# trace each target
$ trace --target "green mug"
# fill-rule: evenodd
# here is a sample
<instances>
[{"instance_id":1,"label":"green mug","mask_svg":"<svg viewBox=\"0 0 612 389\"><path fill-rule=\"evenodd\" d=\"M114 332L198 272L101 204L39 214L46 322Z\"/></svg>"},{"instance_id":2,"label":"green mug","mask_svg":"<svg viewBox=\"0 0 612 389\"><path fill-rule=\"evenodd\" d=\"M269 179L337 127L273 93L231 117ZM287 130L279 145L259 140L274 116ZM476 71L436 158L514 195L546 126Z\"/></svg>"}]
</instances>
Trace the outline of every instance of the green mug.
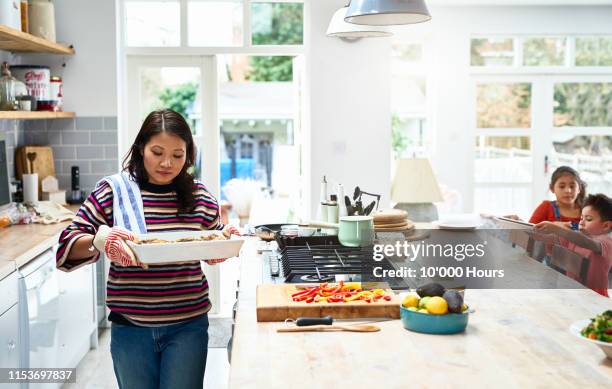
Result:
<instances>
[{"instance_id":1,"label":"green mug","mask_svg":"<svg viewBox=\"0 0 612 389\"><path fill-rule=\"evenodd\" d=\"M374 241L374 233L373 216L342 216L339 221L339 232L338 237L340 242L343 246L354 247L361 247L373 245Z\"/></svg>"}]
</instances>

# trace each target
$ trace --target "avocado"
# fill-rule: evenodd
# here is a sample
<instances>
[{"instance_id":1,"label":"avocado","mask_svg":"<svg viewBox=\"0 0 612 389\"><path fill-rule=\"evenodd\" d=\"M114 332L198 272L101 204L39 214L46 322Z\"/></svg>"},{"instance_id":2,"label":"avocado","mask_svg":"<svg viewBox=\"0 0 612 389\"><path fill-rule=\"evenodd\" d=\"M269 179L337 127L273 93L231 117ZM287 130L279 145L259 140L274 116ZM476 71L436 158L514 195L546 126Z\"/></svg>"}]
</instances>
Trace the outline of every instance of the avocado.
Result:
<instances>
[{"instance_id":1,"label":"avocado","mask_svg":"<svg viewBox=\"0 0 612 389\"><path fill-rule=\"evenodd\" d=\"M445 289L442 285L435 283L429 283L419 287L416 291L417 293L420 297L433 296L437 296L442 297L445 291Z\"/></svg>"},{"instance_id":2,"label":"avocado","mask_svg":"<svg viewBox=\"0 0 612 389\"><path fill-rule=\"evenodd\" d=\"M463 297L458 291L454 290L447 290L443 295L444 300L448 303L448 311L454 313L462 313Z\"/></svg>"}]
</instances>

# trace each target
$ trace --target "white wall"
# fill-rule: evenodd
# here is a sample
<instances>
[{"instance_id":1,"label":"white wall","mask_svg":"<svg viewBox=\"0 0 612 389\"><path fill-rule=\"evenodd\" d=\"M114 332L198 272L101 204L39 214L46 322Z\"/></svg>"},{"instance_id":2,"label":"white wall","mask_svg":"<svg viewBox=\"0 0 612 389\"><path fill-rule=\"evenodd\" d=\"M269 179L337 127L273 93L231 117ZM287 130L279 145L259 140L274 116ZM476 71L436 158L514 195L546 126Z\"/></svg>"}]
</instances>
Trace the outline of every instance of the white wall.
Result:
<instances>
[{"instance_id":1,"label":"white wall","mask_svg":"<svg viewBox=\"0 0 612 389\"><path fill-rule=\"evenodd\" d=\"M470 34L612 34L612 6L590 7L521 7L429 7L433 17L431 22L420 25L398 27L394 29L397 35L395 39L411 40L417 37L424 37L432 58L431 73L433 88L430 92L431 114L435 136L435 143L432 163L439 181L459 191L463 197L464 211L471 212L472 165L474 141L473 130L470 126L474 113L469 101L471 97L469 93L471 82L469 72L470 50ZM388 151L382 149L374 151L380 159Z\"/></svg>"},{"instance_id":2,"label":"white wall","mask_svg":"<svg viewBox=\"0 0 612 389\"><path fill-rule=\"evenodd\" d=\"M115 0L56 0L55 7L56 38L59 43L73 44L77 53L73 56L45 55L23 55L20 62L31 64L42 64L50 66L52 75L59 75L63 78L64 104L66 110L75 111L79 117L90 116L117 116L116 80L115 11ZM64 60L66 64L65 69L61 66Z\"/></svg>"},{"instance_id":3,"label":"white wall","mask_svg":"<svg viewBox=\"0 0 612 389\"><path fill-rule=\"evenodd\" d=\"M346 0L316 0L311 2L310 24L306 30L307 54L307 75L312 157L311 171L312 205L314 211L317 202L321 177L325 175L334 182L341 182L350 193L357 184L365 191L384 194L383 205L389 201L391 133L390 128L390 40L386 38L365 39L351 44L336 38L327 37L325 33L333 12L346 4Z\"/></svg>"}]
</instances>

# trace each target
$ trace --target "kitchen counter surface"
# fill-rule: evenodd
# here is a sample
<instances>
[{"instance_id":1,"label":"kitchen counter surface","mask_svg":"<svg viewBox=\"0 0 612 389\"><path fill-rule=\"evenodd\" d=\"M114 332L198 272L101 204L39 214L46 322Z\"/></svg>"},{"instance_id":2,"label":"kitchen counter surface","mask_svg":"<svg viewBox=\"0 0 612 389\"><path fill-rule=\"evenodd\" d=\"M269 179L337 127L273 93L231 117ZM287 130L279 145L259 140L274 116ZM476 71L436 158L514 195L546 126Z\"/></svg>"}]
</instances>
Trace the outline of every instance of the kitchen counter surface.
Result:
<instances>
[{"instance_id":1,"label":"kitchen counter surface","mask_svg":"<svg viewBox=\"0 0 612 389\"><path fill-rule=\"evenodd\" d=\"M262 267L262 257L256 254L257 241L247 241L241 257L241 275L239 301L233 343L229 388L305 388L340 385L353 388L404 388L415 385L419 387L453 387L460 383L464 387L495 387L503 383L503 387L612 387L612 363L597 346L576 338L568 329L574 321L590 318L612 307L612 300L586 289L508 290L466 290L466 302L477 311L471 315L466 333L454 335L428 335L406 331L399 320L380 322L381 331L374 333L278 333L274 331L284 323L257 323L256 318L256 285L273 281ZM526 263L543 278L556 278L553 270L517 252L515 260Z\"/></svg>"},{"instance_id":2,"label":"kitchen counter surface","mask_svg":"<svg viewBox=\"0 0 612 389\"><path fill-rule=\"evenodd\" d=\"M4 260L0 260L0 280L1 280L12 273L12 272L16 270L14 261Z\"/></svg>"},{"instance_id":3,"label":"kitchen counter surface","mask_svg":"<svg viewBox=\"0 0 612 389\"><path fill-rule=\"evenodd\" d=\"M0 229L0 275L9 268L12 262L13 269L22 267L41 253L50 248L57 243L61 231L71 223L68 221L59 223L46 225L40 224L15 225ZM76 213L78 207L72 206L68 208Z\"/></svg>"}]
</instances>

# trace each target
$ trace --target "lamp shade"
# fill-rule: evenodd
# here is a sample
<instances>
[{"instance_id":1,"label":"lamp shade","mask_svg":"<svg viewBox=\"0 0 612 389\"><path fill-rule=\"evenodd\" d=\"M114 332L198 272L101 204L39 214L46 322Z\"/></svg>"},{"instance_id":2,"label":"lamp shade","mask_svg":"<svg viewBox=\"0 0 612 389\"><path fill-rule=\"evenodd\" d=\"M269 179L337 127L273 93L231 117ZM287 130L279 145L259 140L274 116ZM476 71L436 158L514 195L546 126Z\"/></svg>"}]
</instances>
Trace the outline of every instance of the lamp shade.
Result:
<instances>
[{"instance_id":1,"label":"lamp shade","mask_svg":"<svg viewBox=\"0 0 612 389\"><path fill-rule=\"evenodd\" d=\"M347 11L349 7L344 7L337 10L332 17L326 33L327 36L354 39L366 37L385 37L393 35L383 26L375 26L361 25L346 23L344 19Z\"/></svg>"},{"instance_id":2,"label":"lamp shade","mask_svg":"<svg viewBox=\"0 0 612 389\"><path fill-rule=\"evenodd\" d=\"M357 24L378 25L393 25L414 24L429 21L431 17L424 0L351 0L347 13L344 20L349 23Z\"/></svg>"},{"instance_id":3,"label":"lamp shade","mask_svg":"<svg viewBox=\"0 0 612 389\"><path fill-rule=\"evenodd\" d=\"M443 200L439 186L428 159L421 159L414 158L410 159L399 159L396 170L391 189L391 200L397 203L427 203L438 202Z\"/></svg>"}]
</instances>

